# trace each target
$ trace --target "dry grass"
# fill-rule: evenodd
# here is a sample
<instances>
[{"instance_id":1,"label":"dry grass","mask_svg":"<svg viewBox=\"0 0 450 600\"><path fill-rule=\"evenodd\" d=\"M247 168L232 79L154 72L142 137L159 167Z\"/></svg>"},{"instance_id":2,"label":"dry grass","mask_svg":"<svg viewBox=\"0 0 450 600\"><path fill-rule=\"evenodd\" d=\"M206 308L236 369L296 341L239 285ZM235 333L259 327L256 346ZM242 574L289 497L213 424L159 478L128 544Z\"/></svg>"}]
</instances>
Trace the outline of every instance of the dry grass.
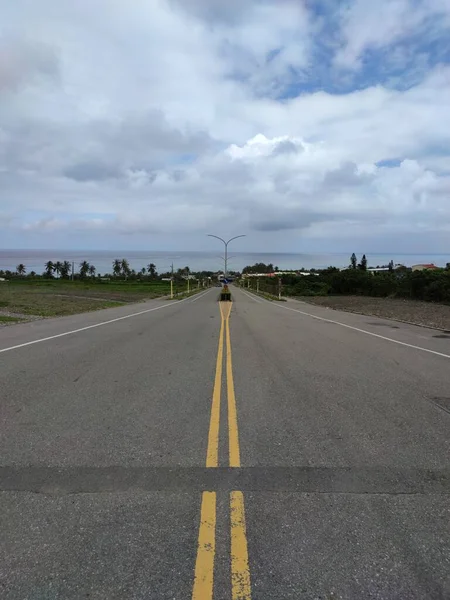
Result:
<instances>
[{"instance_id":1,"label":"dry grass","mask_svg":"<svg viewBox=\"0 0 450 600\"><path fill-rule=\"evenodd\" d=\"M363 296L318 296L316 297L301 297L297 299L313 304L328 307L333 309L407 322L438 329L446 331L450 331L450 306L441 304L395 298L375 298Z\"/></svg>"},{"instance_id":2,"label":"dry grass","mask_svg":"<svg viewBox=\"0 0 450 600\"><path fill-rule=\"evenodd\" d=\"M141 284L137 282L114 282L103 284L77 281L73 282L50 280L39 280L34 282L7 282L0 284L0 316L8 317L8 323L23 317L49 317L69 315L112 307L119 306L126 303L143 301L167 294L168 286L164 284Z\"/></svg>"}]
</instances>

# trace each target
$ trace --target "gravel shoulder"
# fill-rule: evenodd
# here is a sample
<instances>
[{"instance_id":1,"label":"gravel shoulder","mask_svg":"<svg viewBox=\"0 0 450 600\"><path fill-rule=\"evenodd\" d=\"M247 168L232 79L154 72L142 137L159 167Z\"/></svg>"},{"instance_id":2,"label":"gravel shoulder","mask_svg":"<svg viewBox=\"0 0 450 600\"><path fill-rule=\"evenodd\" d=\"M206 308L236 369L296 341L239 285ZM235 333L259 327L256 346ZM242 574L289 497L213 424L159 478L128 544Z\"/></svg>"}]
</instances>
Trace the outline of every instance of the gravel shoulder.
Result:
<instances>
[{"instance_id":1,"label":"gravel shoulder","mask_svg":"<svg viewBox=\"0 0 450 600\"><path fill-rule=\"evenodd\" d=\"M308 296L306 297L296 297L295 299L312 304L338 310L399 321L406 322L445 331L450 331L450 305L395 298L375 298L363 296L320 296L314 297Z\"/></svg>"}]
</instances>

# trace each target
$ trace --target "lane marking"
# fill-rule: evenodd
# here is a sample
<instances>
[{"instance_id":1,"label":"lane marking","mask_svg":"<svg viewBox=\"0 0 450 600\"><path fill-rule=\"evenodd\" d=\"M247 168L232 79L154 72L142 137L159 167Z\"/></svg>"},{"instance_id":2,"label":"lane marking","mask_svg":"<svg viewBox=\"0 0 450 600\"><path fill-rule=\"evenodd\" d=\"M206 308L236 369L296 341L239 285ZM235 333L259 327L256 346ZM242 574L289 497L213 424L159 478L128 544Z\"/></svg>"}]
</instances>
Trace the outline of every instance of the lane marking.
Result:
<instances>
[{"instance_id":1,"label":"lane marking","mask_svg":"<svg viewBox=\"0 0 450 600\"><path fill-rule=\"evenodd\" d=\"M215 557L215 541L216 519L216 492L209 492L207 491L202 493L202 498L200 522L197 553L195 569L195 575L193 587L192 600L212 600L213 596L214 563Z\"/></svg>"},{"instance_id":2,"label":"lane marking","mask_svg":"<svg viewBox=\"0 0 450 600\"><path fill-rule=\"evenodd\" d=\"M116 322L165 308L176 306L186 301L186 297L185 299L168 303L160 306L112 319L66 332L43 338L27 342L3 349L0 349L0 353L2 353L28 346L55 339L74 334L91 329L99 327Z\"/></svg>"},{"instance_id":3,"label":"lane marking","mask_svg":"<svg viewBox=\"0 0 450 600\"><path fill-rule=\"evenodd\" d=\"M251 588L247 538L245 519L244 498L242 491L233 491L230 495L231 554L231 574L232 600L251 600ZM237 410L233 375L231 338L229 324L232 308L231 301L226 319L226 360L228 407L229 451L229 467L241 467L238 428Z\"/></svg>"},{"instance_id":4,"label":"lane marking","mask_svg":"<svg viewBox=\"0 0 450 600\"><path fill-rule=\"evenodd\" d=\"M298 313L316 320L334 324L352 330L377 338L403 346L435 355L449 359L450 359L450 355L404 342L378 334L330 319L318 316L299 310L284 306L277 303L275 307ZM264 299L262 302L269 304L273 306L274 304ZM247 295L242 289L241 291Z\"/></svg>"},{"instance_id":5,"label":"lane marking","mask_svg":"<svg viewBox=\"0 0 450 600\"><path fill-rule=\"evenodd\" d=\"M228 422L229 444L229 467L241 467L237 414L232 364L232 355L230 333L229 320L232 308L232 302L230 302L229 310L225 320L226 330L226 364L227 386L228 408Z\"/></svg>"},{"instance_id":6,"label":"lane marking","mask_svg":"<svg viewBox=\"0 0 450 600\"><path fill-rule=\"evenodd\" d=\"M251 589L247 542L245 518L244 499L243 493L239 491L233 491L230 495L231 529L231 573L232 595L232 600L251 600Z\"/></svg>"},{"instance_id":7,"label":"lane marking","mask_svg":"<svg viewBox=\"0 0 450 600\"><path fill-rule=\"evenodd\" d=\"M226 369L228 408L229 460L230 467L241 467L236 402L233 378L231 340L229 322L233 303L227 303L227 309L222 309L222 303L219 302L221 321L217 354L207 451L206 467L218 467L220 410L224 345L226 349ZM197 554L192 600L212 600L214 584L215 540L216 530L216 492L203 492ZM242 491L234 491L230 493L231 559L231 574L232 600L251 600L251 588L245 520L244 497Z\"/></svg>"},{"instance_id":8,"label":"lane marking","mask_svg":"<svg viewBox=\"0 0 450 600\"><path fill-rule=\"evenodd\" d=\"M219 302L219 307L221 315L221 322L217 355L216 364L216 368L211 411L207 450L206 467L218 467L219 428L220 422L220 410L221 396L222 378L223 358L224 326L225 320L221 305Z\"/></svg>"},{"instance_id":9,"label":"lane marking","mask_svg":"<svg viewBox=\"0 0 450 600\"><path fill-rule=\"evenodd\" d=\"M254 294L252 294L245 292L242 288L240 291L249 298L256 301L258 303L262 303L262 300L258 299Z\"/></svg>"},{"instance_id":10,"label":"lane marking","mask_svg":"<svg viewBox=\"0 0 450 600\"><path fill-rule=\"evenodd\" d=\"M205 292L201 293L197 293L194 299L192 299L190 303L193 303L207 294L213 289L211 288Z\"/></svg>"}]
</instances>

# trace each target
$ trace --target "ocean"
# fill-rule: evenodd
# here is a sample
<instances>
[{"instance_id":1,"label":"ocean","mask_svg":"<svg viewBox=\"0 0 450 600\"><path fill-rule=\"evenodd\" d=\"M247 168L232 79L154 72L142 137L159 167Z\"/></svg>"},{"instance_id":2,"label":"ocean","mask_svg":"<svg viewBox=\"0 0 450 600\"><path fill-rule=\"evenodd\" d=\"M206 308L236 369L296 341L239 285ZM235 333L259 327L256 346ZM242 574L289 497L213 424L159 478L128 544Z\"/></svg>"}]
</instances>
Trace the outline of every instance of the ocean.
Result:
<instances>
[{"instance_id":1,"label":"ocean","mask_svg":"<svg viewBox=\"0 0 450 600\"><path fill-rule=\"evenodd\" d=\"M223 260L220 254L220 249L217 253L209 252L119 251L96 251L92 250L78 251L56 250L6 250L0 250L0 270L15 270L17 265L21 263L26 266L27 272L34 271L41 274L47 261L65 261L74 262L77 270L79 263L85 260L94 265L100 274L112 273L112 260L126 258L129 262L131 268L137 271L151 263L155 264L158 272L168 272L173 264L175 270L187 266L193 271L216 271L223 270ZM344 267L350 263L350 253L328 254L249 253L238 252L234 253L230 252L227 269L238 271L257 262L270 263L282 270L296 269L325 268L329 266ZM438 254L412 254L385 253L381 254L367 254L369 267L387 264L392 259L394 263L409 266L419 263L433 263L441 267L450 261L450 255Z\"/></svg>"}]
</instances>

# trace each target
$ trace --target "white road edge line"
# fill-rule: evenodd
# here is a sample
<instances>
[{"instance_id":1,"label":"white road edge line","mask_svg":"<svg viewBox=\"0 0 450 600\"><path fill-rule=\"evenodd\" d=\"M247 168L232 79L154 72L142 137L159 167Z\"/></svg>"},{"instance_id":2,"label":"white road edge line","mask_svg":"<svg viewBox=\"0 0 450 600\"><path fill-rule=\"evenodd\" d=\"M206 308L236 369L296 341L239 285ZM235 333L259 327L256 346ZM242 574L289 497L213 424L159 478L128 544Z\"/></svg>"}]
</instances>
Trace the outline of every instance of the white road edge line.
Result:
<instances>
[{"instance_id":1,"label":"white road edge line","mask_svg":"<svg viewBox=\"0 0 450 600\"><path fill-rule=\"evenodd\" d=\"M0 349L0 353L2 353L21 348L27 346L43 342L81 332L87 330L105 325L119 321L137 316L172 306L176 306L188 299L186 298L182 300L173 302L149 309L130 314L106 321L87 326L74 330L35 340L3 349Z\"/></svg>"},{"instance_id":2,"label":"white road edge line","mask_svg":"<svg viewBox=\"0 0 450 600\"><path fill-rule=\"evenodd\" d=\"M450 355L404 342L397 340L349 325L336 321L322 317L317 316L303 311L281 305L277 303L275 307L280 308L301 314L317 320L338 325L345 328L349 329L374 337L400 345L435 355L450 359ZM266 300L260 300L260 302L268 303L273 306L273 303Z\"/></svg>"},{"instance_id":3,"label":"white road edge line","mask_svg":"<svg viewBox=\"0 0 450 600\"><path fill-rule=\"evenodd\" d=\"M241 290L245 295L251 299L252 299L259 303L262 303L262 300L258 299L257 298L255 294L250 294L241 289Z\"/></svg>"},{"instance_id":4,"label":"white road edge line","mask_svg":"<svg viewBox=\"0 0 450 600\"><path fill-rule=\"evenodd\" d=\"M191 300L190 304L191 303L193 303L211 291L212 288L209 289L203 293L200 293L196 294L195 298Z\"/></svg>"}]
</instances>

